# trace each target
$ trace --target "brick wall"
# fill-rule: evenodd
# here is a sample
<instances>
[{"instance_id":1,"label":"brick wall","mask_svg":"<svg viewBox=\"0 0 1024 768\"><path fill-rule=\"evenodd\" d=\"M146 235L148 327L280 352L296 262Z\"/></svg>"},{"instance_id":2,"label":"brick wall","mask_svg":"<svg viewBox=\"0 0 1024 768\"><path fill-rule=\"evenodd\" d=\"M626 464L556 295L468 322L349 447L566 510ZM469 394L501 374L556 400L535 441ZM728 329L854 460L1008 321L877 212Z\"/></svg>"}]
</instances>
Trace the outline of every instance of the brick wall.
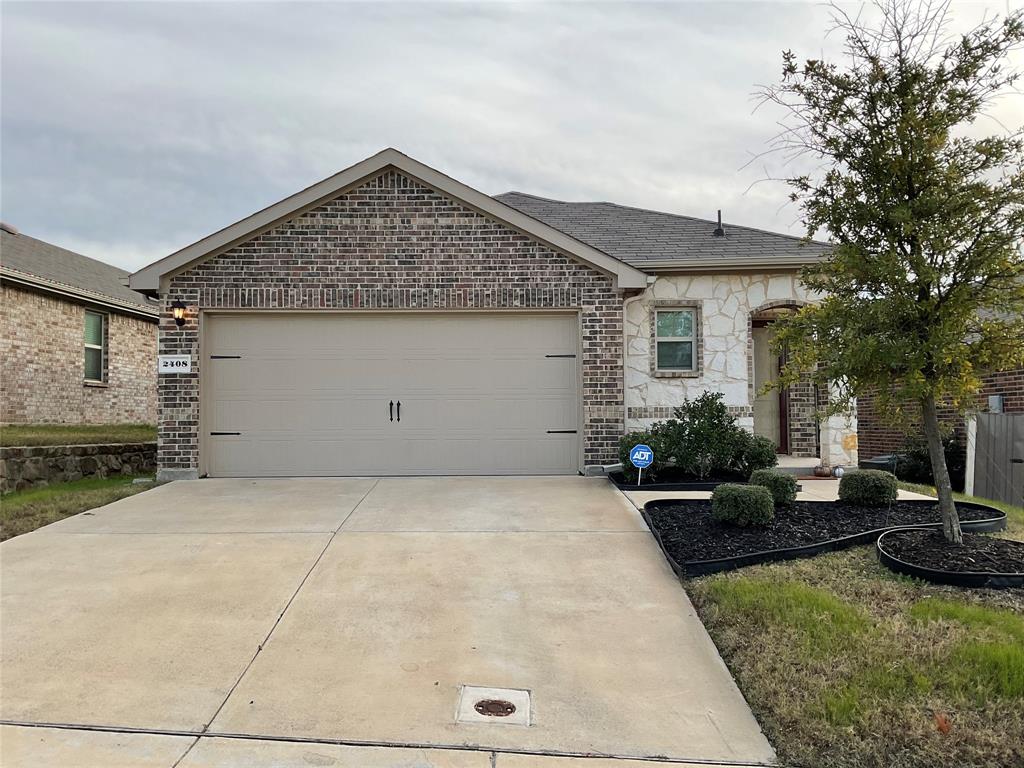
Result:
<instances>
[{"instance_id":1,"label":"brick wall","mask_svg":"<svg viewBox=\"0 0 1024 768\"><path fill-rule=\"evenodd\" d=\"M819 457L818 424L818 410L820 406L817 389L813 382L808 379L802 379L789 387L788 396L788 412L789 454L796 457Z\"/></svg>"},{"instance_id":2,"label":"brick wall","mask_svg":"<svg viewBox=\"0 0 1024 768\"><path fill-rule=\"evenodd\" d=\"M103 386L85 386L84 381L84 306L59 298L5 284L0 290L0 423L29 424L56 423L154 423L156 419L156 323L131 316L107 313L107 380Z\"/></svg>"},{"instance_id":3,"label":"brick wall","mask_svg":"<svg viewBox=\"0 0 1024 768\"><path fill-rule=\"evenodd\" d=\"M905 432L888 424L877 411L872 396L858 398L858 438L861 458L869 458L902 450L906 441ZM983 410L987 409L987 399L989 395L1002 394L1004 398L1004 411L1009 412L1024 412L1024 368L990 374L983 378L983 386L976 401L977 407ZM942 422L953 427L963 440L964 431L963 420L952 408L939 409ZM914 406L909 406L908 411L911 415L911 423L919 422L919 410Z\"/></svg>"},{"instance_id":4,"label":"brick wall","mask_svg":"<svg viewBox=\"0 0 1024 768\"><path fill-rule=\"evenodd\" d=\"M582 318L582 384L585 464L614 462L618 438L623 433L622 297L610 278L448 198L391 169L358 188L172 278L165 300L160 329L160 354L191 354L194 372L159 377L159 467L165 476L198 471L199 372L197 312L206 309L441 309L578 308ZM167 310L173 300L183 300L188 306L188 322L179 330Z\"/></svg>"}]
</instances>

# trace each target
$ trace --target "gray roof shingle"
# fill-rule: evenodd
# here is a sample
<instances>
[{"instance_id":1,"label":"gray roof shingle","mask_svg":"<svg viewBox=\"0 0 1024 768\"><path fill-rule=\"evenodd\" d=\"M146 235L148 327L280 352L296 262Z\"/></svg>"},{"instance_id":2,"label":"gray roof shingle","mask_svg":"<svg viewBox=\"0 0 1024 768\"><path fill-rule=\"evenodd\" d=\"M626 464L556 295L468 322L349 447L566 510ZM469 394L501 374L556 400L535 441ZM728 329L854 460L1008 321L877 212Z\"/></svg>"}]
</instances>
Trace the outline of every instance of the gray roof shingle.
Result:
<instances>
[{"instance_id":1,"label":"gray roof shingle","mask_svg":"<svg viewBox=\"0 0 1024 768\"><path fill-rule=\"evenodd\" d=\"M616 258L640 269L665 262L686 266L713 267L716 262L733 264L740 260L755 267L759 264L794 259L812 262L820 260L830 248L824 243L723 222L724 236L715 236L716 222L697 218L603 202L564 202L513 191L494 196L497 200Z\"/></svg>"},{"instance_id":2,"label":"gray roof shingle","mask_svg":"<svg viewBox=\"0 0 1024 768\"><path fill-rule=\"evenodd\" d=\"M158 313L158 304L129 288L121 281L127 279L130 272L20 233L16 234L0 228L0 269L12 278L23 277L29 282L74 294L86 299L109 302L154 314Z\"/></svg>"}]
</instances>

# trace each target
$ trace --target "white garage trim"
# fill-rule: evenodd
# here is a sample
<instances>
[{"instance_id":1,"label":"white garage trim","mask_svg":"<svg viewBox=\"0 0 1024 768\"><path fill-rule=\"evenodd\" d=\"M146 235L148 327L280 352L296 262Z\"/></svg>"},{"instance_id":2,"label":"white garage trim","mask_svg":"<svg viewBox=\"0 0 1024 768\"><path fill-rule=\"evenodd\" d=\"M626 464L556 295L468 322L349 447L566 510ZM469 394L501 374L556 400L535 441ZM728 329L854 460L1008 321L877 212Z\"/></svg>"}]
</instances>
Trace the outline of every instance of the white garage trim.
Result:
<instances>
[{"instance_id":1,"label":"white garage trim","mask_svg":"<svg viewBox=\"0 0 1024 768\"><path fill-rule=\"evenodd\" d=\"M204 311L200 318L200 474L215 476L258 476L434 474L574 474L582 470L584 445L581 387L581 320L577 310L347 311L224 311Z\"/></svg>"}]
</instances>

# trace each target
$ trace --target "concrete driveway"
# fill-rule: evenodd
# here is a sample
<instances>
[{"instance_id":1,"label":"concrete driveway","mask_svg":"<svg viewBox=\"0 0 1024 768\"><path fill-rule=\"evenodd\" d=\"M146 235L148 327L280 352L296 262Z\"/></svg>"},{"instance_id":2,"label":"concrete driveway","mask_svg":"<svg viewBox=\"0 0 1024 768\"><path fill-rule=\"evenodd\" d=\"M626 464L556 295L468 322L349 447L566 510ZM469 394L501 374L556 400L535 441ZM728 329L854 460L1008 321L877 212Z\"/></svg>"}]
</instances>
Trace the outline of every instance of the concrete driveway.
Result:
<instances>
[{"instance_id":1,"label":"concrete driveway","mask_svg":"<svg viewBox=\"0 0 1024 768\"><path fill-rule=\"evenodd\" d=\"M309 766L611 766L642 758L702 764L764 764L774 754L633 505L602 478L447 478L203 480L166 485L9 541L0 547L0 719L0 762L5 766ZM475 693L464 685L509 690L493 696L520 702L509 719L474 714ZM571 759L592 754L614 759Z\"/></svg>"}]
</instances>

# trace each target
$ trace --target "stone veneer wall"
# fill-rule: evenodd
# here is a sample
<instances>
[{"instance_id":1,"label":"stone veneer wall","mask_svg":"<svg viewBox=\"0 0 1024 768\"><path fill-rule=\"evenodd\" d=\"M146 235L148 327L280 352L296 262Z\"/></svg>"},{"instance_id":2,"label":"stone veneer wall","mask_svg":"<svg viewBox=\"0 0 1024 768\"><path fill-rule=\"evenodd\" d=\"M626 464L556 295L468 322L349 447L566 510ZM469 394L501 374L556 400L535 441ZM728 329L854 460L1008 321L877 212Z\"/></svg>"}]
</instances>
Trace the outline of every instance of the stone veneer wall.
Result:
<instances>
[{"instance_id":1,"label":"stone veneer wall","mask_svg":"<svg viewBox=\"0 0 1024 768\"><path fill-rule=\"evenodd\" d=\"M197 313L210 309L320 310L343 309L422 311L481 309L579 309L581 318L584 464L602 464L616 461L618 439L623 431L622 292L614 288L613 279L504 225L486 217L391 169L357 188L173 277L165 294L160 326L159 353L192 355L192 373L159 376L158 464L161 478L192 477L199 471L199 374ZM186 324L178 329L170 315L169 303L182 299L188 307Z\"/></svg>"},{"instance_id":2,"label":"stone veneer wall","mask_svg":"<svg viewBox=\"0 0 1024 768\"><path fill-rule=\"evenodd\" d=\"M793 273L751 273L710 275L662 275L637 298L628 301L625 312L626 426L628 430L643 429L654 421L670 417L673 409L684 397L693 398L707 390L723 392L725 402L743 427L753 430L753 380L751 315L774 306L809 303L814 298ZM856 464L856 417L831 417L816 425L816 401L814 387L809 384L792 387L790 395L790 452L796 456L818 457L820 440L820 457L832 464ZM651 312L678 302L680 306L696 304L700 309L701 361L698 376L658 376L652 372Z\"/></svg>"},{"instance_id":3,"label":"stone veneer wall","mask_svg":"<svg viewBox=\"0 0 1024 768\"><path fill-rule=\"evenodd\" d=\"M154 472L156 467L156 443L136 443L130 444L63 445L53 446L0 447L0 493L53 483L74 481L89 477L105 477L121 474L144 474Z\"/></svg>"},{"instance_id":4,"label":"stone veneer wall","mask_svg":"<svg viewBox=\"0 0 1024 768\"><path fill-rule=\"evenodd\" d=\"M85 384L84 379L84 305L39 292L35 292L4 284L0 289L0 424L156 423L156 359L157 327L156 318L149 320L96 308L107 315L107 380L101 384Z\"/></svg>"}]
</instances>

